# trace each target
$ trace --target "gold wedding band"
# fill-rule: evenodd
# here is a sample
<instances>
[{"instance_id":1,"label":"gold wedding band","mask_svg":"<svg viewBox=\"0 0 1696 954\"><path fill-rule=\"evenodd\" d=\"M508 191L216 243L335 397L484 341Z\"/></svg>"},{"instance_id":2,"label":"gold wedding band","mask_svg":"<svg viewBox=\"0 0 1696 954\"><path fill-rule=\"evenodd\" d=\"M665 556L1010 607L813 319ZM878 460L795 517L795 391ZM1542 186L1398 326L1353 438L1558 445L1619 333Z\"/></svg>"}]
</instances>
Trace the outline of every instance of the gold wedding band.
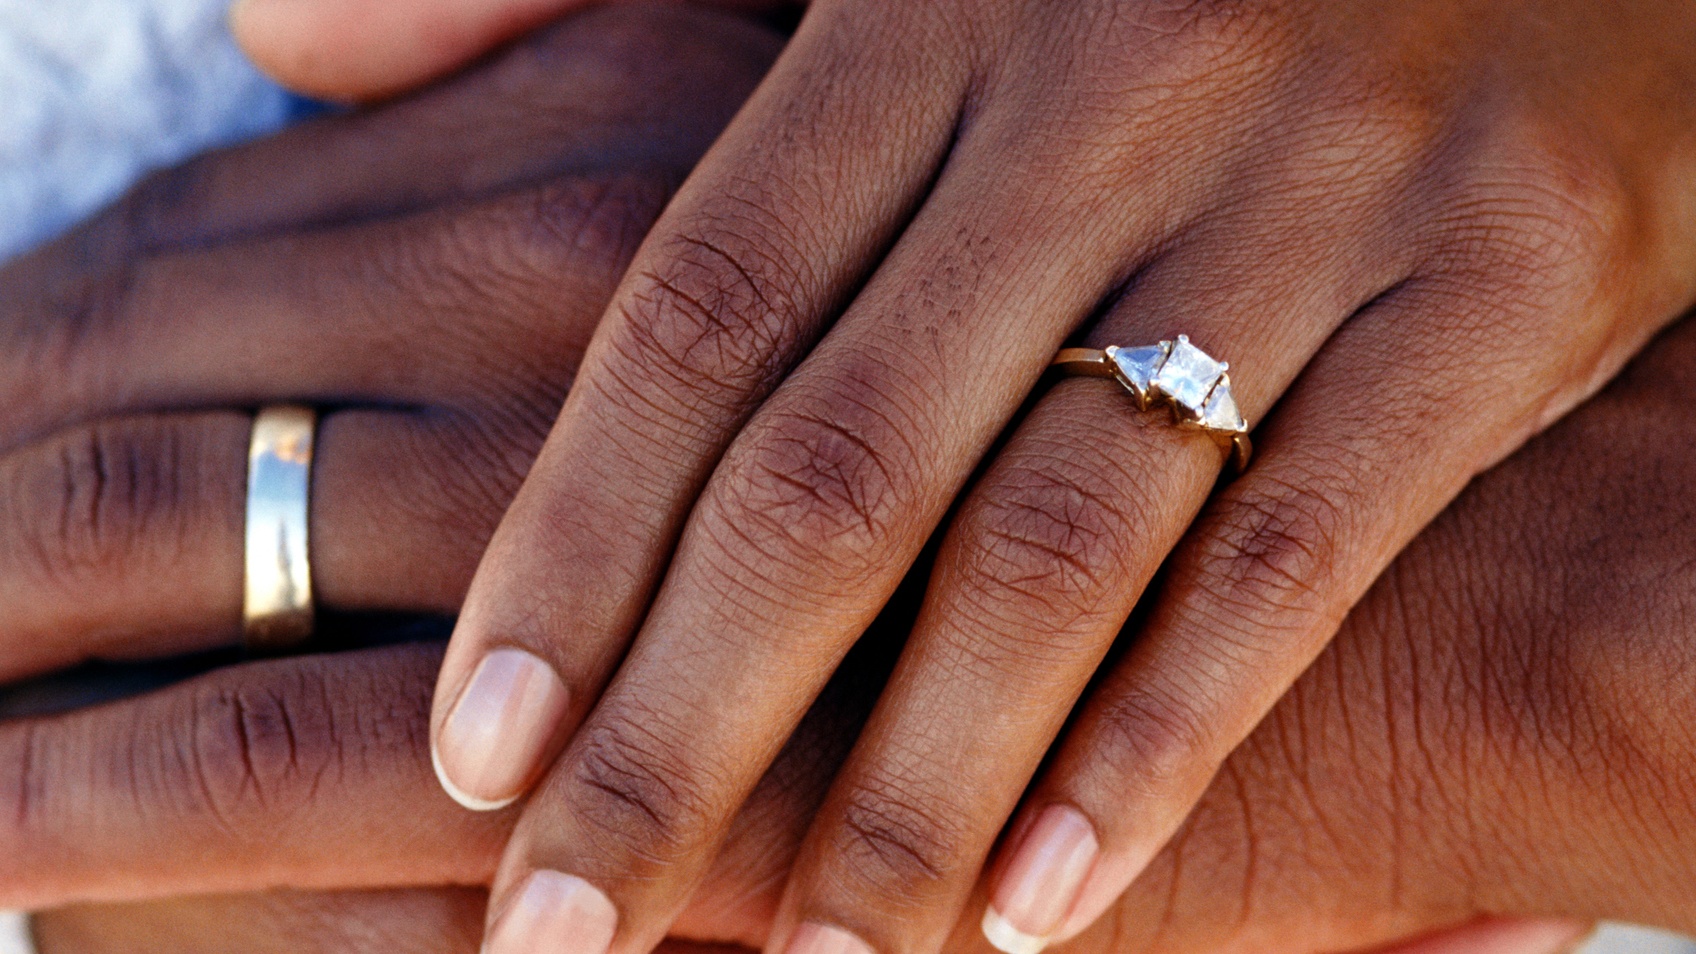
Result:
<instances>
[{"instance_id":1,"label":"gold wedding band","mask_svg":"<svg viewBox=\"0 0 1696 954\"><path fill-rule=\"evenodd\" d=\"M1174 341L1164 341L1152 346L1129 348L1113 346L1104 349L1068 348L1058 353L1052 366L1063 373L1078 376L1113 378L1131 392L1141 410L1163 404L1171 409L1173 420L1179 427L1203 431L1228 450L1231 467L1239 474L1247 468L1253 453L1248 424L1241 414L1231 391L1227 364L1216 360L1181 335Z\"/></svg>"},{"instance_id":2,"label":"gold wedding band","mask_svg":"<svg viewBox=\"0 0 1696 954\"><path fill-rule=\"evenodd\" d=\"M310 488L317 419L314 409L285 405L262 408L256 415L250 443L245 545L244 640L247 650L257 654L276 654L295 650L310 639L315 624L309 538Z\"/></svg>"}]
</instances>

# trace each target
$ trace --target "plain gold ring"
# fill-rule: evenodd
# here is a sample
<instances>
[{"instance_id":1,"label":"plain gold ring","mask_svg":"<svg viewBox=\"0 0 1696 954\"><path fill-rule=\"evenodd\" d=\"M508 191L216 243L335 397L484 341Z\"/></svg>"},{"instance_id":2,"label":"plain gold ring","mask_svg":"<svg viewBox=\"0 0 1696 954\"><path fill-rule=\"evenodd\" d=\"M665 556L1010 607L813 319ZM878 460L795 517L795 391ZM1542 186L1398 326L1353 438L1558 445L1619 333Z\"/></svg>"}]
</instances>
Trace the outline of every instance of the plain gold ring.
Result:
<instances>
[{"instance_id":1,"label":"plain gold ring","mask_svg":"<svg viewBox=\"0 0 1696 954\"><path fill-rule=\"evenodd\" d=\"M318 415L312 408L282 404L261 409L255 417L249 451L245 552L243 627L245 647L252 653L271 655L296 650L312 637L315 619L309 531L311 476Z\"/></svg>"}]
</instances>

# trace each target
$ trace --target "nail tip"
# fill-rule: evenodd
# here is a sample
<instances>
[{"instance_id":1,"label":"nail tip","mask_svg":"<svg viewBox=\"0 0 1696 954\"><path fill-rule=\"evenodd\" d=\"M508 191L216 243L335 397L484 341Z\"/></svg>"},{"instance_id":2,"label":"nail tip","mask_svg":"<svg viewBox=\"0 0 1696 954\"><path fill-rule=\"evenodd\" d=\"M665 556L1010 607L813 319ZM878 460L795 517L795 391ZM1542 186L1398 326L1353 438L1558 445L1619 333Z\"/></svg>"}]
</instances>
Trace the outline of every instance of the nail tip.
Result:
<instances>
[{"instance_id":1,"label":"nail tip","mask_svg":"<svg viewBox=\"0 0 1696 954\"><path fill-rule=\"evenodd\" d=\"M432 766L440 786L449 797L462 807L475 813L488 813L503 810L518 801L518 797L509 798L504 800L488 800L477 798L462 790L451 781L441 761L438 750L432 744L431 749L431 758Z\"/></svg>"},{"instance_id":2,"label":"nail tip","mask_svg":"<svg viewBox=\"0 0 1696 954\"><path fill-rule=\"evenodd\" d=\"M1049 946L1049 939L1024 933L1016 928L1004 917L991 906L985 912L982 923L982 932L991 945L1004 954L1040 954Z\"/></svg>"}]
</instances>

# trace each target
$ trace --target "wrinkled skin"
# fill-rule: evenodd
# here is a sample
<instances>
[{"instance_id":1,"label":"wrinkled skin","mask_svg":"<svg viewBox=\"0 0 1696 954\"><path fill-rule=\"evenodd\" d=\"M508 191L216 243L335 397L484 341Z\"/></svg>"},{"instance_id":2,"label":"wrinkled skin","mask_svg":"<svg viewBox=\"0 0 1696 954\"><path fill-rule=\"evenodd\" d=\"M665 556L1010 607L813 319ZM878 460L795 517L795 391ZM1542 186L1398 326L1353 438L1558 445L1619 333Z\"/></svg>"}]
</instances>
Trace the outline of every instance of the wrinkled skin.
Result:
<instances>
[{"instance_id":1,"label":"wrinkled skin","mask_svg":"<svg viewBox=\"0 0 1696 954\"><path fill-rule=\"evenodd\" d=\"M443 666L433 730L449 783L472 805L534 793L495 887L500 906L552 871L586 879L617 908L616 954L638 954L661 938L793 724L941 527L937 573L894 682L814 825L788 894L779 935L808 922L846 930L882 954L935 951L970 898L993 846L1011 816L1010 856L1041 812L1072 811L1102 849L1088 877L1018 926L1031 935L1066 937L1090 923L1155 856L1237 745L1308 666L1394 555L1476 475L1583 400L1696 297L1696 7L1679 0L1600 5L1584 0L1079 0L818 0L761 88L666 211L616 294L548 444L490 546ZM1132 411L1124 395L1097 381L1041 388L1042 369L1064 343L1146 345L1182 332L1235 367L1232 386L1260 446L1255 466L1220 491L1218 448ZM572 701L478 749L450 715L496 705L467 691L485 658L519 649ZM336 0L255 0L239 20L250 45L284 70L313 34L261 23L258 12L331 19ZM388 76L429 75L479 38L461 29ZM482 6L509 24L572 5L528 0ZM371 8L416 23L467 8L441 1ZM396 50L387 33L346 24L344 52ZM1094 677L1139 600L1136 645ZM338 83L334 56L313 66L322 83Z\"/></svg>"},{"instance_id":2,"label":"wrinkled skin","mask_svg":"<svg viewBox=\"0 0 1696 954\"><path fill-rule=\"evenodd\" d=\"M1341 637L1231 760L1196 815L1102 924L1066 949L1132 954L1139 951L1316 952L1369 947L1487 916L1558 916L1549 923L1487 922L1466 950L1550 954L1571 939L1572 925L1607 916L1696 930L1684 864L1694 848L1688 812L1696 325L1670 332L1608 393L1482 479L1399 560L1344 625ZM468 816L433 786L427 747L432 678L442 650L425 644L229 667L131 703L0 724L0 763L22 767L0 793L0 906L82 904L41 918L43 950L475 950L485 893L516 815ZM557 366L499 379L488 407L523 408L551 399L570 382L570 340L581 340L656 202L536 203L617 170L633 198L658 196L698 139L656 137L685 116L704 123L699 85L642 100L655 72L631 72L631 56L650 56L655 69L740 63L755 71L771 41L715 18L649 11L587 17L429 98L368 117L344 119L214 158L145 188L90 229L5 271L7 331L26 341L57 326L43 305L108 270L170 269L212 304L246 286L204 280L262 264L327 282L317 293L342 304L407 293L408 316L462 315L479 285L416 280L442 269L395 269L440 232L484 240L490 232L464 231L503 213L493 234L563 241L579 268L535 309L491 308L568 337ZM752 797L683 917L680 937L756 946L768 938L785 879L837 766L846 758L923 590L915 585L851 662ZM186 491L101 497L107 524L127 546L87 562L11 536L5 586L33 578L28 556L80 570L59 591L12 590L1 625L19 672L55 668L70 659L113 654L75 619L33 630L20 624L123 586L128 563L149 553L237 552L216 528L179 540L166 531L198 525L170 509L126 511L123 506L225 498ZM427 610L451 605L469 583L476 549L455 533L488 533L522 473L546 415L507 432L487 423L520 415L466 413L500 453L456 455L444 475L497 489L384 525L431 541L430 560L374 549L351 561L374 594L343 608ZM462 132L493 95L604 104L536 135L516 126L497 143ZM234 606L211 599L192 625L148 622L124 653L142 657L215 645L233 633ZM63 438L30 435L86 426L25 404L40 416L14 421L9 477ZM49 492L83 484L17 483L4 497L9 528L38 511L71 512ZM502 335L470 341L466 359L511 367L511 342ZM399 886L441 889L158 900L289 887L319 893ZM354 251L361 266L326 278L307 268ZM568 52L581 69L563 79L532 58ZM984 951L973 924L962 922L949 946ZM182 479L226 470L107 469ZM217 568L185 566L180 594ZM273 306L278 329L313 317ZM488 255L486 240L444 247ZM238 187L261 171L274 189Z\"/></svg>"},{"instance_id":3,"label":"wrinkled skin","mask_svg":"<svg viewBox=\"0 0 1696 954\"><path fill-rule=\"evenodd\" d=\"M1687 864L1693 841L1689 804L1692 695L1687 686L1696 591L1687 538L1696 516L1696 465L1682 449L1696 432L1683 409L1696 393L1696 323L1673 330L1611 390L1481 480L1405 553L1346 623L1338 640L1229 763L1178 838L1102 924L1063 949L1081 952L1316 952L1365 947L1494 914L1628 919L1694 930ZM428 645L231 668L142 703L38 725L36 744L49 751L117 724L140 724L147 747L89 753L84 775L47 789L38 819L61 830L17 833L28 859L74 835L96 847L112 843L115 830L73 831L71 809L110 800L146 811L164 831L209 820L194 774L180 779L181 790L136 790L123 757L147 763L172 751L149 727L235 693L277 707L297 733L285 747L274 729L247 758L201 764L218 788L239 777L264 794L217 812L222 831L190 854L225 851L227 868L182 873L174 889L251 889L278 882L278 860L317 842L323 881L353 887L363 875L347 841L318 842L352 814L370 842L412 844L412 877L453 882L491 871L504 838L428 789L426 734L430 678L441 649ZM481 933L482 892L458 891L220 899L72 909L41 919L44 952L134 950L168 936L174 950L363 950L474 951ZM783 874L876 681L859 677L820 707L754 799L681 930L701 938L759 944L776 908ZM949 950L986 951L972 924L961 925ZM1573 938L1543 933L1527 950L1553 953ZM286 822L294 846L272 836Z\"/></svg>"}]
</instances>

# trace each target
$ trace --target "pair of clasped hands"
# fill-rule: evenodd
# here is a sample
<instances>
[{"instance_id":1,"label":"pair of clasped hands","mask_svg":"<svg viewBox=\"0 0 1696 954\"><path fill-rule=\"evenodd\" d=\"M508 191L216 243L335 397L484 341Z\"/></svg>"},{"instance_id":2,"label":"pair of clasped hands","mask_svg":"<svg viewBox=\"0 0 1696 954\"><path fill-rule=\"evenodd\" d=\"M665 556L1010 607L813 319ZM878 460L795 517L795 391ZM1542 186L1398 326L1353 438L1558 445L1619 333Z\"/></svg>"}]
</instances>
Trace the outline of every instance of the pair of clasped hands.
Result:
<instances>
[{"instance_id":1,"label":"pair of clasped hands","mask_svg":"<svg viewBox=\"0 0 1696 954\"><path fill-rule=\"evenodd\" d=\"M778 954L926 954L988 950L1306 952L1364 949L1555 954L1604 916L1693 929L1696 553L1696 326L1674 324L1696 299L1696 8L1684 1L820 0L804 12L548 0L245 0L233 23L258 62L302 89L345 98L383 97L453 73L424 91L193 162L148 182L95 222L0 271L0 676L12 681L96 660L160 658L232 644L239 628L244 472L252 407L284 400L323 408L313 492L313 564L327 631L376 627L365 613L460 614L446 653L427 641L230 666L133 700L0 722L0 906L37 908L41 951L376 951L645 954L659 945L739 945ZM1104 381L1044 376L1062 346L1148 345L1181 334L1224 360L1259 450L1246 473L1221 481L1221 449Z\"/></svg>"}]
</instances>

